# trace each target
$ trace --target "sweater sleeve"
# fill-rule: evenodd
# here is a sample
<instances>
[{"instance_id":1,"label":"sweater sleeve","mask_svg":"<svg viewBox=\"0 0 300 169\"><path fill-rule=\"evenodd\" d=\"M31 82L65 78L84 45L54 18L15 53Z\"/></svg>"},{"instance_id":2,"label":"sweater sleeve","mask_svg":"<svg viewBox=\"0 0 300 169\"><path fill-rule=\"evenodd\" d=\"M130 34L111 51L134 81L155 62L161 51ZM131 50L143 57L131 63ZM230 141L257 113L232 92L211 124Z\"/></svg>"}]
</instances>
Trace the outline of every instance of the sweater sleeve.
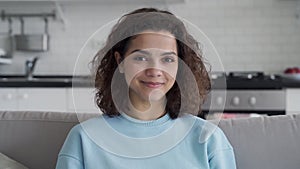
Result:
<instances>
[{"instance_id":1,"label":"sweater sleeve","mask_svg":"<svg viewBox=\"0 0 300 169\"><path fill-rule=\"evenodd\" d=\"M56 165L56 169L83 169L82 162L77 159L73 157L64 155L60 155L58 158L57 164Z\"/></svg>"},{"instance_id":2,"label":"sweater sleeve","mask_svg":"<svg viewBox=\"0 0 300 169\"><path fill-rule=\"evenodd\" d=\"M208 146L209 150L209 163L210 169L236 169L235 155L234 154L233 148L227 138L223 132L220 128L217 128L216 130L209 140Z\"/></svg>"},{"instance_id":3,"label":"sweater sleeve","mask_svg":"<svg viewBox=\"0 0 300 169\"><path fill-rule=\"evenodd\" d=\"M234 159L234 154L232 149L225 149L227 150L222 150L216 153L209 161L210 169L236 169L235 158Z\"/></svg>"},{"instance_id":4,"label":"sweater sleeve","mask_svg":"<svg viewBox=\"0 0 300 169\"><path fill-rule=\"evenodd\" d=\"M82 150L82 143L80 131L80 126L78 125L74 127L73 127L69 133L62 147L58 156L57 164L56 165L56 169L83 169Z\"/></svg>"}]
</instances>

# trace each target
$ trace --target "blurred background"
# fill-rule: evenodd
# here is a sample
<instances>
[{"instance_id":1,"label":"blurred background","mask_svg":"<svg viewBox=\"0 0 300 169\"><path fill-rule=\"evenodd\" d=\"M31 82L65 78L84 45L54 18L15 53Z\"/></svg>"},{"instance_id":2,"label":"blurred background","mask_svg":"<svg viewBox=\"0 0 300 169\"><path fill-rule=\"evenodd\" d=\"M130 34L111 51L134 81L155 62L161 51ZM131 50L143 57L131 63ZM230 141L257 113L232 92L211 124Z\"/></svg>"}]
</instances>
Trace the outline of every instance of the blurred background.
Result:
<instances>
[{"instance_id":1,"label":"blurred background","mask_svg":"<svg viewBox=\"0 0 300 169\"><path fill-rule=\"evenodd\" d=\"M6 14L23 13L51 13L55 11L56 18L48 17L49 51L44 52L16 51L12 52L11 64L0 64L0 70L1 74L22 74L24 71L24 61L30 57L35 56L41 56L35 70L35 74L72 74L74 68L75 62L80 50L89 37L98 29L111 21L120 17L121 15L139 7L155 7L169 10L178 16L190 22L199 28L205 33L215 46L223 63L225 71L263 71L267 73L282 73L287 67L295 67L300 65L300 0L228 0L224 1L220 0L156 0L152 1L142 0L90 0L84 1L76 0L54 1L0 1L0 10ZM39 34L44 33L44 24L43 17L28 17L24 19L24 33L29 34ZM4 18L0 19L0 48L7 51L7 36L9 25L8 17ZM19 18L12 18L12 35L20 34L21 28L21 23ZM79 73L84 75L89 73L86 63L78 63L81 70ZM89 48L96 49L101 45L102 41L96 41L90 44Z\"/></svg>"},{"instance_id":2,"label":"blurred background","mask_svg":"<svg viewBox=\"0 0 300 169\"><path fill-rule=\"evenodd\" d=\"M87 41L99 28L104 27L124 14L141 7L153 7L169 10L180 18L192 24L204 33L200 36L196 31L194 35L202 37L207 36L214 46L218 53L220 58L210 56L212 52L204 53L212 67L212 76L213 91L203 107L206 113L210 111L227 114L228 118L253 114L274 115L300 113L300 43L300 0L168 0L61 0L53 1L49 0L39 1L6 1L0 0L0 8L1 13L0 26L0 110L29 110L74 111L73 99L82 112L89 112L98 111L93 100L93 87L90 83L90 73L88 64L98 49L103 45L106 32L97 34L102 38L94 38ZM77 58L83 46L85 52L81 53L80 58L76 65ZM204 45L204 50L209 47Z\"/></svg>"}]
</instances>

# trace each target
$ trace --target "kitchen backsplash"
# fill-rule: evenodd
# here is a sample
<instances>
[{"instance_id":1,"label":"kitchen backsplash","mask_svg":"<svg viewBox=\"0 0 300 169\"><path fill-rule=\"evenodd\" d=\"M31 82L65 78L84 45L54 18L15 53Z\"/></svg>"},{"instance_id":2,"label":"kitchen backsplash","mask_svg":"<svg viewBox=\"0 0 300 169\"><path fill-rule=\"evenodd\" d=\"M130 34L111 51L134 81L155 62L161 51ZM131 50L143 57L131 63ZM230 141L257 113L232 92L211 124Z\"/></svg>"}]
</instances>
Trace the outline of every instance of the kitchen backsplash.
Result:
<instances>
[{"instance_id":1,"label":"kitchen backsplash","mask_svg":"<svg viewBox=\"0 0 300 169\"><path fill-rule=\"evenodd\" d=\"M192 23L201 29L212 42L220 55L225 71L264 71L270 73L281 73L286 67L300 66L300 1L294 0L228 0L224 1L220 0L187 0L186 2L177 4L129 4L131 3L114 4L95 2L85 2L75 3L69 2L61 4L65 20L64 24L60 19L56 20L49 19L49 32L51 40L49 52L41 53L15 52L13 58L13 63L9 65L0 64L0 73L16 74L20 74L24 73L25 60L34 56L41 56L37 64L35 74L72 74L80 50L87 40L97 29L125 13L138 7L151 6L168 9L180 17ZM50 3L45 7L42 3L35 5L29 5L17 3L6 3L2 6L0 1L0 10L4 9L8 12L48 12L56 7ZM30 33L42 33L44 26L43 20L29 19L25 21L25 32ZM76 74L89 74L88 64L93 56L92 52L77 63ZM0 20L0 36L4 36L3 32L7 32L8 22ZM14 34L19 34L20 24L17 20L13 20L13 28ZM96 50L98 42L88 44L87 49ZM209 60L214 71L219 71L221 67L214 67L216 60Z\"/></svg>"}]
</instances>

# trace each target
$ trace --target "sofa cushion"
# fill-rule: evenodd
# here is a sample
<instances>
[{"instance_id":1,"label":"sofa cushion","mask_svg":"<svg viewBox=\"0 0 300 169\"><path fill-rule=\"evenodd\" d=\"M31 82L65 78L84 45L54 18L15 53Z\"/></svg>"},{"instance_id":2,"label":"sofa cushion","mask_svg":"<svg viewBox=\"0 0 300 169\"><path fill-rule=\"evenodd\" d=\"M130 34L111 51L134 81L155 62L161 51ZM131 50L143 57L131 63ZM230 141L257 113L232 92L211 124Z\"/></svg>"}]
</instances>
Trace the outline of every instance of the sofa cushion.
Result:
<instances>
[{"instance_id":1,"label":"sofa cushion","mask_svg":"<svg viewBox=\"0 0 300 169\"><path fill-rule=\"evenodd\" d=\"M0 169L28 169L28 168L14 160L5 155L1 153L0 154Z\"/></svg>"}]
</instances>

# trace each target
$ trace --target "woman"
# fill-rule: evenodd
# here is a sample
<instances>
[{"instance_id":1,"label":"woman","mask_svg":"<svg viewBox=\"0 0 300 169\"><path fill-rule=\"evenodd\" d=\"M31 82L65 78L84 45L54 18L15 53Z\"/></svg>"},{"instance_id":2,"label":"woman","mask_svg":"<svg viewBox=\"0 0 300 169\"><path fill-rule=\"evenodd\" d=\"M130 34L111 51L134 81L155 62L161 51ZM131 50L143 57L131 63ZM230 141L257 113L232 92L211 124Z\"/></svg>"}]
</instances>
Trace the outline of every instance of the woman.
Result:
<instances>
[{"instance_id":1,"label":"woman","mask_svg":"<svg viewBox=\"0 0 300 169\"><path fill-rule=\"evenodd\" d=\"M235 169L235 161L232 147L221 130L203 119L188 114L201 115L201 104L210 89L210 80L204 64L201 52L196 41L187 31L183 23L170 12L149 8L142 8L123 16L113 28L104 47L98 52L93 61L95 71L96 103L103 113L100 117L88 120L74 127L70 132L60 152L56 169L77 169L81 168L88 169L100 168L107 169L149 169L165 168L172 169L176 168L193 169Z\"/></svg>"}]
</instances>

